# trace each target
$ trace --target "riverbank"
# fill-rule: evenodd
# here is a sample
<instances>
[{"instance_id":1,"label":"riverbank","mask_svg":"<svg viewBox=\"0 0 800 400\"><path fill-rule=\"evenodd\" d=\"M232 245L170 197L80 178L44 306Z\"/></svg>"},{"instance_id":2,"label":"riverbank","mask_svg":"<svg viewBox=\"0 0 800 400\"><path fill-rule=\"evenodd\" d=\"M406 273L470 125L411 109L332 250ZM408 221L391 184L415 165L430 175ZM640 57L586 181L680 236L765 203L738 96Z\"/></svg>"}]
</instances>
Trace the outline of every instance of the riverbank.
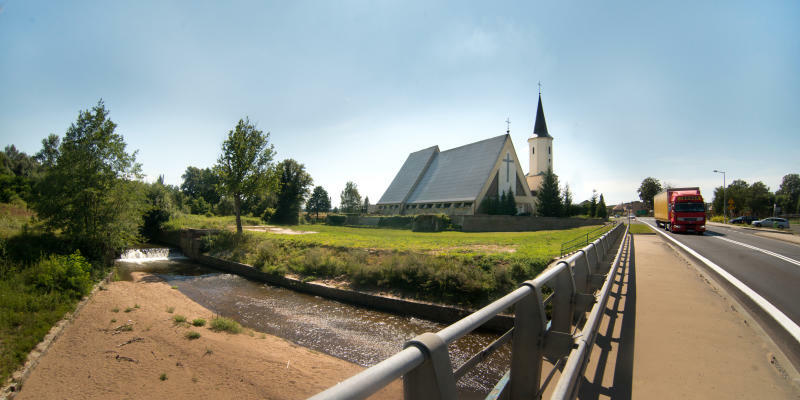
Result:
<instances>
[{"instance_id":1,"label":"riverbank","mask_svg":"<svg viewBox=\"0 0 800 400\"><path fill-rule=\"evenodd\" d=\"M22 387L16 399L82 398L87 399L114 398L166 398L177 399L210 398L258 398L281 399L306 398L359 372L362 367L324 354L300 347L283 339L248 330L238 334L213 331L207 327L196 327L186 323L175 323L175 316L184 316L188 322L201 318L211 322L214 314L152 275L135 273L133 282L113 282L94 294L74 322L53 345ZM399 398L403 394L398 382L380 393L379 398ZM200 333L197 339L187 338L189 332Z\"/></svg>"}]
</instances>

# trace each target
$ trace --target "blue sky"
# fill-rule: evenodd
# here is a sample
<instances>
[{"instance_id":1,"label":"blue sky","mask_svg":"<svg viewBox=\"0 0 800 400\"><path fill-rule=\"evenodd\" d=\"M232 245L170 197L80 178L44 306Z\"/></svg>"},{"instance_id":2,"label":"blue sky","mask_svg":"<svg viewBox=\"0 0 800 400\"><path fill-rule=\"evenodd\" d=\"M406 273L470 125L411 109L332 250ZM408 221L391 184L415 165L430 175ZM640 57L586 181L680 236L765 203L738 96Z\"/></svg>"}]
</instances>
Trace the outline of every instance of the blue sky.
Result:
<instances>
[{"instance_id":1,"label":"blue sky","mask_svg":"<svg viewBox=\"0 0 800 400\"><path fill-rule=\"evenodd\" d=\"M537 82L541 80L547 125L554 140L554 165L562 183L569 183L577 201L589 198L592 188L604 193L608 204L637 199L636 188L649 175L676 186L699 186L709 196L722 179L713 169L727 170L727 179L762 180L774 191L785 173L800 173L800 3L795 1L741 2L525 2L335 1L247 2L95 1L47 2L0 0L0 147L10 144L34 154L48 133L63 134L79 112L103 98L121 133L151 179L163 173L168 183L179 184L187 166L208 167L215 163L223 140L239 119L248 116L271 135L279 160L293 158L305 164L315 183L327 189L336 205L346 181L352 180L375 204L409 153L435 144L444 150L504 133L508 116L516 150L527 173L527 138L531 135L537 100Z\"/></svg>"}]
</instances>

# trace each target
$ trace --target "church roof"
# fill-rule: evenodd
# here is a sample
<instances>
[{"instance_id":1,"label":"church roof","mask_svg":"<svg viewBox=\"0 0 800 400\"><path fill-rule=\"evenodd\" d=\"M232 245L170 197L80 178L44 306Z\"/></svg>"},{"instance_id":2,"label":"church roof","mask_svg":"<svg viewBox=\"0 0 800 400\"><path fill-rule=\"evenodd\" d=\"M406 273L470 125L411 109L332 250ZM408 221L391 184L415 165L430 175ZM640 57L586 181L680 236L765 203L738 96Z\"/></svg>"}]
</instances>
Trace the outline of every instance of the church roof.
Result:
<instances>
[{"instance_id":1,"label":"church roof","mask_svg":"<svg viewBox=\"0 0 800 400\"><path fill-rule=\"evenodd\" d=\"M542 103L541 94L539 94L538 106L536 115L534 129L533 133L538 137L551 137L548 132L543 110Z\"/></svg>"},{"instance_id":2,"label":"church roof","mask_svg":"<svg viewBox=\"0 0 800 400\"><path fill-rule=\"evenodd\" d=\"M400 171L377 204L406 202L413 203L466 201L475 201L488 180L494 166L500 155L508 135L502 135L445 151L440 153L436 146L410 154ZM425 154L430 154L430 162L426 160ZM415 171L419 171L417 177L413 176ZM415 184L408 185L413 179Z\"/></svg>"}]
</instances>

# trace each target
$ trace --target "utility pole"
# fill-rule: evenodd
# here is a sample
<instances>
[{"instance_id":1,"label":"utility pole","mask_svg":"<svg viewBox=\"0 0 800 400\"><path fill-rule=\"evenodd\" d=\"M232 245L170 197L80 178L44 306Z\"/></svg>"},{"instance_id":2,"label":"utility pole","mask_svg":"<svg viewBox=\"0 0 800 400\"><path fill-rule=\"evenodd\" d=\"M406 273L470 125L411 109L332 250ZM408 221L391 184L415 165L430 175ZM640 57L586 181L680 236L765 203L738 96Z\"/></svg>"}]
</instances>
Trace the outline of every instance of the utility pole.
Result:
<instances>
[{"instance_id":1,"label":"utility pole","mask_svg":"<svg viewBox=\"0 0 800 400\"><path fill-rule=\"evenodd\" d=\"M727 213L726 192L726 172L724 171L716 170L716 169L712 172L724 174L723 175L723 219L726 224L727 222Z\"/></svg>"}]
</instances>

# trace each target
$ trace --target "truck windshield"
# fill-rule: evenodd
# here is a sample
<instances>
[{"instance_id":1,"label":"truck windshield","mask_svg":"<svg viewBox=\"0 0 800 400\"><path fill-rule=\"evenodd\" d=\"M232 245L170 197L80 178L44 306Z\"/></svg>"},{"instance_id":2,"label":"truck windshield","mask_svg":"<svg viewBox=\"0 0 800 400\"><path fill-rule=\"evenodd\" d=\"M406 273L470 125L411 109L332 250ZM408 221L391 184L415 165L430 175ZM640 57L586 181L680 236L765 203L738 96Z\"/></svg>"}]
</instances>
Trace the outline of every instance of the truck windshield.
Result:
<instances>
[{"instance_id":1,"label":"truck windshield","mask_svg":"<svg viewBox=\"0 0 800 400\"><path fill-rule=\"evenodd\" d=\"M676 203L674 206L674 212L704 212L705 208L703 203Z\"/></svg>"}]
</instances>

